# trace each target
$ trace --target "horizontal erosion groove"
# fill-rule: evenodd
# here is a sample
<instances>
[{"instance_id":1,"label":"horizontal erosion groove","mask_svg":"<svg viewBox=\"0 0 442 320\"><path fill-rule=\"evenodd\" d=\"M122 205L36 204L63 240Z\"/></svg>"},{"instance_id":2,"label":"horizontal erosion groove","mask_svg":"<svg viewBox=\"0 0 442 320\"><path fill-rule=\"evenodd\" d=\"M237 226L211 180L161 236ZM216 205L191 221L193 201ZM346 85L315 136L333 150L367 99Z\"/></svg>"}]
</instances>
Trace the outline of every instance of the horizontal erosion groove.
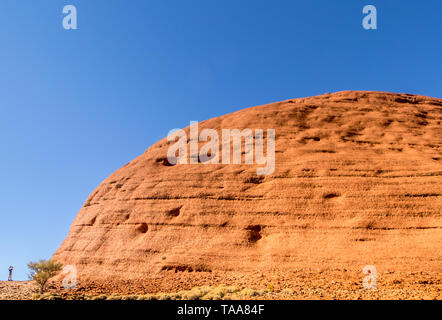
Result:
<instances>
[{"instance_id":1,"label":"horizontal erosion groove","mask_svg":"<svg viewBox=\"0 0 442 320\"><path fill-rule=\"evenodd\" d=\"M129 199L130 200L137 200L135 201L144 200L172 200L193 199L200 199L219 200L255 200L264 199L264 198L264 196L255 196L239 197L221 196L217 197L209 196L193 196L189 197L140 197ZM122 201L129 201L127 200L119 200ZM265 199L269 199L270 198L265 198Z\"/></svg>"},{"instance_id":2,"label":"horizontal erosion groove","mask_svg":"<svg viewBox=\"0 0 442 320\"><path fill-rule=\"evenodd\" d=\"M414 194L407 194L409 193L405 194L405 197L414 197L412 198L421 197L437 197L441 196L441 194L433 193Z\"/></svg>"},{"instance_id":3,"label":"horizontal erosion groove","mask_svg":"<svg viewBox=\"0 0 442 320\"><path fill-rule=\"evenodd\" d=\"M240 201L271 200L310 200L316 197L313 195L297 196L285 197L282 199L279 197L265 197L263 194L258 196L238 197L221 196L219 197L203 197L205 196L197 197L140 197L128 199L113 199L99 200L103 202L110 201L126 202L131 201L151 201L160 200L164 201L187 200L199 200L203 199L207 200ZM417 195L409 194L380 194L372 195L371 198L394 198L398 197L419 198L434 197L438 197L442 196L442 194L435 194L415 194ZM358 195L345 194L345 198L350 199L359 199ZM371 190L380 191L379 187L384 186L383 184L378 185ZM93 203L87 207L98 205L101 203ZM298 186L294 186L292 187L302 188ZM288 185L284 187L290 187Z\"/></svg>"},{"instance_id":4,"label":"horizontal erosion groove","mask_svg":"<svg viewBox=\"0 0 442 320\"><path fill-rule=\"evenodd\" d=\"M180 272L212 272L212 270L206 267L202 266L179 265L178 265L166 265L161 268L161 271L174 271L175 273Z\"/></svg>"},{"instance_id":5,"label":"horizontal erosion groove","mask_svg":"<svg viewBox=\"0 0 442 320\"><path fill-rule=\"evenodd\" d=\"M357 174L344 174L322 175L315 175L311 173L313 171L305 171L305 174L301 175L290 175L286 176L280 175L270 176L271 180L278 179L305 179L322 178L326 179L343 177L356 178L375 178L379 179L396 178L422 177L435 176L442 176L442 171L432 172L419 173L413 174L404 174L388 175L389 172L381 173L373 173L373 170L365 170L367 171L359 170L354 170L347 168L343 166L338 169L339 171L358 172ZM289 165L285 165L280 168L286 168L290 167ZM407 167L400 171L412 171L412 170L407 170ZM336 170L332 170L329 172L339 172ZM309 170L319 169L314 167ZM170 199L176 198L178 197L170 197ZM414 172L418 170L413 170Z\"/></svg>"},{"instance_id":6,"label":"horizontal erosion groove","mask_svg":"<svg viewBox=\"0 0 442 320\"><path fill-rule=\"evenodd\" d=\"M140 197L128 199L100 199L99 202L94 203L82 206L85 207L90 207L99 205L103 202L114 201L122 202L135 201L142 201L159 200L166 201L187 200L191 200L193 199L198 200L202 199L207 200L232 201L236 201L275 200L281 200L281 198L273 197L266 197L263 195L258 196L238 197L221 196L219 197L204 196L196 197ZM442 194L416 195L404 195L398 194L396 195L383 195L382 198L389 197L406 197L413 198L438 197ZM306 196L304 197L285 197L284 199L288 200L305 199L311 199L311 196ZM406 178L413 178L418 176L406 176ZM348 195L344 195L348 198L352 198L354 196ZM372 188L376 190L380 188ZM371 177L364 177L367 178L373 178ZM382 187L382 184L378 185ZM392 178L390 177L384 177L387 178Z\"/></svg>"},{"instance_id":7,"label":"horizontal erosion groove","mask_svg":"<svg viewBox=\"0 0 442 320\"><path fill-rule=\"evenodd\" d=\"M341 137L341 140L345 142L349 142L351 143L367 145L367 144L372 145L382 145L386 143L382 142L368 141L360 140L356 140L343 137ZM388 145L400 146L419 147L435 148L439 148L439 144L421 144L403 143L391 143Z\"/></svg>"},{"instance_id":8,"label":"horizontal erosion groove","mask_svg":"<svg viewBox=\"0 0 442 320\"><path fill-rule=\"evenodd\" d=\"M134 248L136 249L122 249L118 251L122 253L124 252L129 253L131 253L136 252L140 254L159 254L164 253L164 252L160 250L150 249L140 249ZM86 259L92 263L110 263L110 261L114 261L114 259L110 258L97 259L90 256ZM84 249L78 250L73 250L69 249L63 251L72 253L76 252L80 253L89 252L96 253L97 250L95 249L88 250ZM122 263L124 263L128 260L121 260ZM139 261L136 259L131 259L131 261ZM83 264L89 264L89 262L87 262Z\"/></svg>"},{"instance_id":9,"label":"horizontal erosion groove","mask_svg":"<svg viewBox=\"0 0 442 320\"><path fill-rule=\"evenodd\" d=\"M348 229L348 230L355 229L380 230L386 231L393 230L421 230L438 229L442 229L442 226L421 226L399 227L371 227L367 228L366 226L310 226L305 224L303 225L281 226L279 225L260 225L261 228L272 229L282 229L286 230L291 229L299 229L304 230L308 229L313 230L318 230L339 229L343 230ZM179 227L200 228L204 229L211 228L220 228L228 230L244 230L244 226L239 225L235 226L223 224L198 224L176 223L163 223L159 222L157 223L146 223L147 226ZM113 225L108 223L102 225ZM81 225L74 225L79 227L83 225Z\"/></svg>"}]
</instances>

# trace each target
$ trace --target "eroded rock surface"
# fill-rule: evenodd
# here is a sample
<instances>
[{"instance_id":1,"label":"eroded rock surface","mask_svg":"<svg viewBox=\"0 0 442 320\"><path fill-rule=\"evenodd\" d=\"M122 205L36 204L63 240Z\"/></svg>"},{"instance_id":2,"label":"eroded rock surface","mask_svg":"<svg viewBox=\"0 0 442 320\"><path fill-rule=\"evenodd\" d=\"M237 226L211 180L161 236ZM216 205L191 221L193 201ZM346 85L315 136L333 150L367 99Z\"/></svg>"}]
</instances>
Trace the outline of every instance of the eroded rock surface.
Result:
<instances>
[{"instance_id":1,"label":"eroded rock surface","mask_svg":"<svg viewBox=\"0 0 442 320\"><path fill-rule=\"evenodd\" d=\"M72 225L69 234L53 257L61 263L75 265L82 279L115 279L124 280L158 277L167 272L201 273L214 272L281 272L297 270L361 270L364 265L375 265L379 270L439 272L441 263L442 223L441 215L442 201L442 99L414 95L351 91L291 100L250 108L199 123L199 129L267 129L276 129L276 166L273 175L259 177L256 173L256 165L232 165L214 164L172 165L165 160L170 143L163 139L106 179L88 198Z\"/></svg>"}]
</instances>

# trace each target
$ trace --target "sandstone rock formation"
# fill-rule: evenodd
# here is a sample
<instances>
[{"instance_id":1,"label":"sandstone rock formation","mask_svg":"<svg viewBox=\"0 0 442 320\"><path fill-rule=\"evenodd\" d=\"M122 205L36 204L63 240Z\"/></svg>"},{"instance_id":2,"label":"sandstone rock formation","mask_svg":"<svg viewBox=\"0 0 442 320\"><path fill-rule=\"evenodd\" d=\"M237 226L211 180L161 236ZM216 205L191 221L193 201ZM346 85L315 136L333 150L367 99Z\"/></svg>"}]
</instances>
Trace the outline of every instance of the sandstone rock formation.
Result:
<instances>
[{"instance_id":1,"label":"sandstone rock formation","mask_svg":"<svg viewBox=\"0 0 442 320\"><path fill-rule=\"evenodd\" d=\"M325 268L337 270L356 268L360 270L364 265L374 265L378 268L400 270L440 271L442 235L442 129L442 100L417 95L349 91L291 100L250 108L202 122L198 127L215 129L272 128L276 129L276 166L273 175L256 176L257 165L192 164L172 165L166 160L167 150L171 143L164 139L149 148L140 156L113 173L90 195L72 225L69 234L53 257L61 263L76 265L81 276L90 279L139 279L167 272L167 270L198 273L232 270L236 272L283 272L287 270Z\"/></svg>"}]
</instances>

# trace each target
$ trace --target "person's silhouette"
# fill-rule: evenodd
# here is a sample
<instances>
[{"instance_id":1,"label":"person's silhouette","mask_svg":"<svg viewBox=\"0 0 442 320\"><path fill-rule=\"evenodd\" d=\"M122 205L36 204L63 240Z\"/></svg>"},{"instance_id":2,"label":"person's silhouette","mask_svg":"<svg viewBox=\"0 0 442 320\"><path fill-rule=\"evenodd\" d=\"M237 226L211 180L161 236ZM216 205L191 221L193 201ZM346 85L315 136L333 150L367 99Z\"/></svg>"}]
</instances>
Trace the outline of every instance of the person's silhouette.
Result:
<instances>
[{"instance_id":1,"label":"person's silhouette","mask_svg":"<svg viewBox=\"0 0 442 320\"><path fill-rule=\"evenodd\" d=\"M8 269L9 272L8 281L12 281L12 278L13 266L10 266Z\"/></svg>"}]
</instances>

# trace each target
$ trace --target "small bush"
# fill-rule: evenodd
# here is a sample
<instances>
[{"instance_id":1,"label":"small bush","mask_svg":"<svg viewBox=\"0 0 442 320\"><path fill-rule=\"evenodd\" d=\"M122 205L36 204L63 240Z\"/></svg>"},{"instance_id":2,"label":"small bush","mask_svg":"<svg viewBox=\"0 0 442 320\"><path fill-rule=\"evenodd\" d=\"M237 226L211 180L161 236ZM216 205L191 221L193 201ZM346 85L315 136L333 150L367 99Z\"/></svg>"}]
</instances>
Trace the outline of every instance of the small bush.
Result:
<instances>
[{"instance_id":1,"label":"small bush","mask_svg":"<svg viewBox=\"0 0 442 320\"><path fill-rule=\"evenodd\" d=\"M178 300L182 299L182 295L179 293L172 293L171 295L171 299L174 300Z\"/></svg>"},{"instance_id":2,"label":"small bush","mask_svg":"<svg viewBox=\"0 0 442 320\"><path fill-rule=\"evenodd\" d=\"M287 288L285 289L284 289L280 292L283 294L291 295L294 294L294 290L290 289L291 288Z\"/></svg>"},{"instance_id":3,"label":"small bush","mask_svg":"<svg viewBox=\"0 0 442 320\"><path fill-rule=\"evenodd\" d=\"M259 296L263 296L269 293L268 290L264 289L260 290L257 292L258 297Z\"/></svg>"},{"instance_id":4,"label":"small bush","mask_svg":"<svg viewBox=\"0 0 442 320\"><path fill-rule=\"evenodd\" d=\"M233 286L229 286L225 288L227 293L234 293L239 292L239 289Z\"/></svg>"},{"instance_id":5,"label":"small bush","mask_svg":"<svg viewBox=\"0 0 442 320\"><path fill-rule=\"evenodd\" d=\"M145 294L147 295L142 295L138 296L137 300L156 300L153 298L155 298L154 296L150 294Z\"/></svg>"},{"instance_id":6,"label":"small bush","mask_svg":"<svg viewBox=\"0 0 442 320\"><path fill-rule=\"evenodd\" d=\"M189 292L182 295L182 300L199 300L199 299L201 296L201 294L194 292Z\"/></svg>"},{"instance_id":7,"label":"small bush","mask_svg":"<svg viewBox=\"0 0 442 320\"><path fill-rule=\"evenodd\" d=\"M256 296L258 295L257 291L253 290L254 289L244 288L246 289L242 289L239 293L239 295L247 297L252 296Z\"/></svg>"},{"instance_id":8,"label":"small bush","mask_svg":"<svg viewBox=\"0 0 442 320\"><path fill-rule=\"evenodd\" d=\"M48 260L41 260L38 262L32 262L28 263L28 267L30 270L29 276L30 280L34 280L39 286L41 295L43 294L46 288L46 285L49 279L55 276L57 272L61 270L62 264L56 262L51 260L47 261Z\"/></svg>"},{"instance_id":9,"label":"small bush","mask_svg":"<svg viewBox=\"0 0 442 320\"><path fill-rule=\"evenodd\" d=\"M211 292L209 293L203 297L201 298L204 300L221 300L223 296L224 295L222 295L218 292L219 293L215 292Z\"/></svg>"},{"instance_id":10,"label":"small bush","mask_svg":"<svg viewBox=\"0 0 442 320\"><path fill-rule=\"evenodd\" d=\"M34 293L31 298L33 300L40 300L42 295L38 293Z\"/></svg>"},{"instance_id":11,"label":"small bush","mask_svg":"<svg viewBox=\"0 0 442 320\"><path fill-rule=\"evenodd\" d=\"M62 300L63 298L59 295L55 293L47 293L43 294L33 295L35 296L35 300Z\"/></svg>"},{"instance_id":12,"label":"small bush","mask_svg":"<svg viewBox=\"0 0 442 320\"><path fill-rule=\"evenodd\" d=\"M165 293L161 293L157 295L157 299L160 300L171 300L171 296L169 294Z\"/></svg>"}]
</instances>

